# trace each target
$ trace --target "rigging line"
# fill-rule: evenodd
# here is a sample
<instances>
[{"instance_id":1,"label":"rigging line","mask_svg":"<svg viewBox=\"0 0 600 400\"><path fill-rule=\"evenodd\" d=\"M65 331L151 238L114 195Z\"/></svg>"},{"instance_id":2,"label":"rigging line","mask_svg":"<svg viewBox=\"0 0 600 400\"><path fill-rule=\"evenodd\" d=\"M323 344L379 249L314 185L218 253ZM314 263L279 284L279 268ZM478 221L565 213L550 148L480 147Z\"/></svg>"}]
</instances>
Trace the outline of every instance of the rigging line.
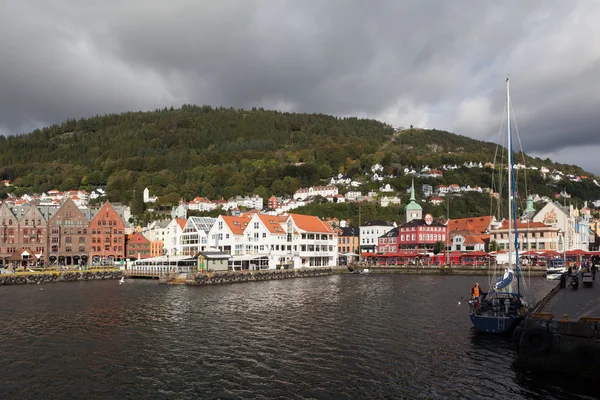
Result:
<instances>
[{"instance_id":1,"label":"rigging line","mask_svg":"<svg viewBox=\"0 0 600 400\"><path fill-rule=\"evenodd\" d=\"M526 165L525 155L522 144L515 114L513 104L511 98L510 103L512 112L511 115L514 122L515 130L523 162L523 165L527 166ZM527 172L527 168L525 168L523 173L524 179L525 199L527 199L529 195L528 187ZM527 233L530 229L529 221L530 223L529 218L526 219ZM531 270L531 263L529 263L529 268L528 277L529 281L531 278L530 274ZM529 247L527 250L530 251Z\"/></svg>"},{"instance_id":2,"label":"rigging line","mask_svg":"<svg viewBox=\"0 0 600 400\"><path fill-rule=\"evenodd\" d=\"M504 117L506 114L507 106L505 102L503 112L500 118L500 125L499 130L497 135L500 138L496 144L496 147L493 161L494 163L494 170L492 173L492 193L490 196L490 212L494 215L493 204L494 198L493 193L496 188L495 184L496 176L495 172L496 168L496 162L498 155L498 151L501 146L501 142L503 142L503 138L502 133L504 126ZM501 193L502 186L502 174L500 174L498 185L498 193ZM498 201L497 204L498 205L496 214L500 221L501 213L500 201ZM501 155L501 159L500 168L502 168L504 159L504 153L502 150Z\"/></svg>"}]
</instances>

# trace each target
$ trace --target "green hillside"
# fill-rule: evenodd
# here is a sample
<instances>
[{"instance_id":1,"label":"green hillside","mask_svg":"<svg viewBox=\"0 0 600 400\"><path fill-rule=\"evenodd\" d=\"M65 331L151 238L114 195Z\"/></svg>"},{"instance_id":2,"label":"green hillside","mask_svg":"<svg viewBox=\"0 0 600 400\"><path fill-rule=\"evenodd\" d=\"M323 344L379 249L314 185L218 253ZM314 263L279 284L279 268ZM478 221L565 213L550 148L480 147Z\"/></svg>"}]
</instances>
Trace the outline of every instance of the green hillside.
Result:
<instances>
[{"instance_id":1,"label":"green hillside","mask_svg":"<svg viewBox=\"0 0 600 400\"><path fill-rule=\"evenodd\" d=\"M167 207L178 202L180 198L191 199L199 195L213 199L256 193L264 197L291 194L301 187L325 183L324 179L341 172L353 178L364 180L365 174L374 163L382 163L386 174L398 173L406 166L418 167L425 165L436 168L443 164L461 164L466 161L492 162L496 145L442 131L410 129L397 132L388 125L372 120L353 118L340 118L319 114L298 114L257 109L243 110L186 105L178 109L166 109L149 112L134 112L68 121L20 136L0 137L0 178L12 180L14 187L0 189L0 196L6 197L7 191L14 191L17 195L28 192L40 193L52 189L64 190L81 188L89 190L105 185L110 200L130 203L134 195L148 186L152 194L159 197L160 205ZM550 195L564 188L577 199L600 198L600 189L588 181L582 183L560 182L560 188L550 186L536 174L530 173L530 192ZM416 183L445 184L453 183L490 186L492 169L461 169L444 173L444 179L417 179ZM565 173L592 176L575 166L561 165L545 160L527 158L527 164L560 169ZM403 190L408 186L410 177L400 176L390 182L396 189ZM366 183L360 190L376 189L382 183Z\"/></svg>"}]
</instances>

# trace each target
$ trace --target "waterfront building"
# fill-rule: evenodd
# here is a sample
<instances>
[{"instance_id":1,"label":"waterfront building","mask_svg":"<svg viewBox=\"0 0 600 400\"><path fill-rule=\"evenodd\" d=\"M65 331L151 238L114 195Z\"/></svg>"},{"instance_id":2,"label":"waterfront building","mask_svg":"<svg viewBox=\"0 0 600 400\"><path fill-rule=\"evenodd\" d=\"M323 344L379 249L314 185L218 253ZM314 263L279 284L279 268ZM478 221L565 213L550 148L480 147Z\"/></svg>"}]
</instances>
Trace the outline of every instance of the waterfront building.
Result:
<instances>
[{"instance_id":1,"label":"waterfront building","mask_svg":"<svg viewBox=\"0 0 600 400\"><path fill-rule=\"evenodd\" d=\"M60 265L76 265L82 263L87 265L89 258L90 244L89 225L90 221L86 216L76 205L72 199L68 198L51 218L48 222L48 231L47 254L49 263L57 263Z\"/></svg>"},{"instance_id":2,"label":"waterfront building","mask_svg":"<svg viewBox=\"0 0 600 400\"><path fill-rule=\"evenodd\" d=\"M109 202L105 203L90 221L90 249L89 253L93 264L105 264L123 260L125 259L125 249L126 245L125 224L121 217Z\"/></svg>"},{"instance_id":3,"label":"waterfront building","mask_svg":"<svg viewBox=\"0 0 600 400\"><path fill-rule=\"evenodd\" d=\"M132 259L142 259L151 258L151 243L141 232L137 232L133 234L128 236L126 244L126 250L127 258Z\"/></svg>"},{"instance_id":4,"label":"waterfront building","mask_svg":"<svg viewBox=\"0 0 600 400\"><path fill-rule=\"evenodd\" d=\"M368 221L359 227L360 235L360 245L359 249L360 253L373 253L377 252L378 238L393 229L398 225L394 222L392 222L377 220Z\"/></svg>"},{"instance_id":5,"label":"waterfront building","mask_svg":"<svg viewBox=\"0 0 600 400\"><path fill-rule=\"evenodd\" d=\"M378 253L395 253L404 250L416 250L433 251L436 243L441 242L446 243L447 226L433 219L431 215L427 214L425 219L413 219L381 236L378 240Z\"/></svg>"},{"instance_id":6,"label":"waterfront building","mask_svg":"<svg viewBox=\"0 0 600 400\"><path fill-rule=\"evenodd\" d=\"M165 254L170 255L178 255L183 254L181 243L181 236L185 227L187 220L177 218L170 221L165 229L164 246L164 250Z\"/></svg>"},{"instance_id":7,"label":"waterfront building","mask_svg":"<svg viewBox=\"0 0 600 400\"><path fill-rule=\"evenodd\" d=\"M293 257L291 245L287 245L287 234L282 224L286 221L286 217L282 216L273 216L265 214L255 214L249 221L244 232L245 244L245 253L234 252L232 261L236 267L241 267L241 269L264 268L274 269L278 267L287 266L291 265Z\"/></svg>"},{"instance_id":8,"label":"waterfront building","mask_svg":"<svg viewBox=\"0 0 600 400\"><path fill-rule=\"evenodd\" d=\"M47 238L47 223L45 218L37 207L28 204L24 207L24 211L19 223L16 237L18 247L24 248L35 254L38 259L42 258L46 254Z\"/></svg>"},{"instance_id":9,"label":"waterfront building","mask_svg":"<svg viewBox=\"0 0 600 400\"><path fill-rule=\"evenodd\" d=\"M228 216L220 215L215 222L209 231L208 235L209 239L209 249L217 249L225 253L233 255L241 255L245 254L244 243L245 245L244 232L252 217L247 214L239 216Z\"/></svg>"},{"instance_id":10,"label":"waterfront building","mask_svg":"<svg viewBox=\"0 0 600 400\"><path fill-rule=\"evenodd\" d=\"M589 215L578 216L572 205L561 205L555 202L549 202L541 209L536 213L532 220L534 222L539 222L560 229L562 238L561 242L564 242L566 246L566 251L579 249L585 251L589 250L589 243L594 242L593 233L590 228L590 219Z\"/></svg>"},{"instance_id":11,"label":"waterfront building","mask_svg":"<svg viewBox=\"0 0 600 400\"><path fill-rule=\"evenodd\" d=\"M18 219L6 202L3 202L0 206L0 256L4 265L7 261L21 246L17 241L18 235Z\"/></svg>"},{"instance_id":12,"label":"waterfront building","mask_svg":"<svg viewBox=\"0 0 600 400\"><path fill-rule=\"evenodd\" d=\"M194 217L189 217L183 229L181 236L180 243L182 254L189 255L194 255L201 251L206 251L209 247L208 236L209 232L216 221L216 218L208 217Z\"/></svg>"},{"instance_id":13,"label":"waterfront building","mask_svg":"<svg viewBox=\"0 0 600 400\"><path fill-rule=\"evenodd\" d=\"M486 242L489 242L489 235L478 234L472 231L456 230L450 230L448 233L448 240L449 246L447 246L447 251L457 251L461 252L476 251L487 251L486 246Z\"/></svg>"},{"instance_id":14,"label":"waterfront building","mask_svg":"<svg viewBox=\"0 0 600 400\"><path fill-rule=\"evenodd\" d=\"M520 222L516 225L518 236L518 245L520 251L544 251L551 250L561 252L564 250L563 243L563 233L560 228L545 224L541 222ZM504 223L499 227L490 231L490 239L496 241L499 250L504 251L509 250L508 235L508 221L504 221ZM515 251L514 237L510 245L510 250Z\"/></svg>"},{"instance_id":15,"label":"waterfront building","mask_svg":"<svg viewBox=\"0 0 600 400\"><path fill-rule=\"evenodd\" d=\"M291 249L293 253L293 268L305 267L336 266L338 261L337 240L337 235L335 235L331 226L327 223L315 216L296 214L289 214L286 221L282 225L286 232L287 249Z\"/></svg>"},{"instance_id":16,"label":"waterfront building","mask_svg":"<svg viewBox=\"0 0 600 400\"><path fill-rule=\"evenodd\" d=\"M340 256L346 254L357 254L359 250L359 239L360 233L358 228L352 227L341 227L336 229L338 236L338 252Z\"/></svg>"}]
</instances>

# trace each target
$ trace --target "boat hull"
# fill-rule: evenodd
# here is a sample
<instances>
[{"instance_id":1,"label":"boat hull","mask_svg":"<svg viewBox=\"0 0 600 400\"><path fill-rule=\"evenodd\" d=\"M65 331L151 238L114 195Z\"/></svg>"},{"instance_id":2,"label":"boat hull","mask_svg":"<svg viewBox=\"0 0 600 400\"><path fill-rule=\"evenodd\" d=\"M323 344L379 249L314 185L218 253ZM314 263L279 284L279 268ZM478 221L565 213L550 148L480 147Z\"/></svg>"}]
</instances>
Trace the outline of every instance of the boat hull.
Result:
<instances>
[{"instance_id":1,"label":"boat hull","mask_svg":"<svg viewBox=\"0 0 600 400\"><path fill-rule=\"evenodd\" d=\"M472 313L470 315L472 323L477 331L485 333L498 334L509 333L521 322L523 318L519 316L489 315L480 315Z\"/></svg>"}]
</instances>

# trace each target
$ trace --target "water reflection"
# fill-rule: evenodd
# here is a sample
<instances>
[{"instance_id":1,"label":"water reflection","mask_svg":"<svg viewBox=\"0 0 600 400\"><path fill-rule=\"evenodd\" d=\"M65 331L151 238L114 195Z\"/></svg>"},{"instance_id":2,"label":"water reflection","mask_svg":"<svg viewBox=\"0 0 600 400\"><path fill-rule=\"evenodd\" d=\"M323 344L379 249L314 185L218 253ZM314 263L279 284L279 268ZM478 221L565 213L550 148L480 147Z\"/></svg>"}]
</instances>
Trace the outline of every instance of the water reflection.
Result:
<instances>
[{"instance_id":1,"label":"water reflection","mask_svg":"<svg viewBox=\"0 0 600 400\"><path fill-rule=\"evenodd\" d=\"M0 357L6 365L0 380L7 398L72 398L85 397L140 398L335 398L362 399L385 398L564 398L572 387L550 381L544 384L513 368L514 355L506 338L474 334L464 304L457 304L472 285L472 278L420 276L343 275L338 276L203 287L159 286L154 282L141 281L120 285L113 281L44 285L44 292L32 284L0 291L0 301L9 305L3 315L4 327L0 332ZM533 281L541 291L548 289L546 280ZM582 389L574 392L581 396L587 394Z\"/></svg>"}]
</instances>

